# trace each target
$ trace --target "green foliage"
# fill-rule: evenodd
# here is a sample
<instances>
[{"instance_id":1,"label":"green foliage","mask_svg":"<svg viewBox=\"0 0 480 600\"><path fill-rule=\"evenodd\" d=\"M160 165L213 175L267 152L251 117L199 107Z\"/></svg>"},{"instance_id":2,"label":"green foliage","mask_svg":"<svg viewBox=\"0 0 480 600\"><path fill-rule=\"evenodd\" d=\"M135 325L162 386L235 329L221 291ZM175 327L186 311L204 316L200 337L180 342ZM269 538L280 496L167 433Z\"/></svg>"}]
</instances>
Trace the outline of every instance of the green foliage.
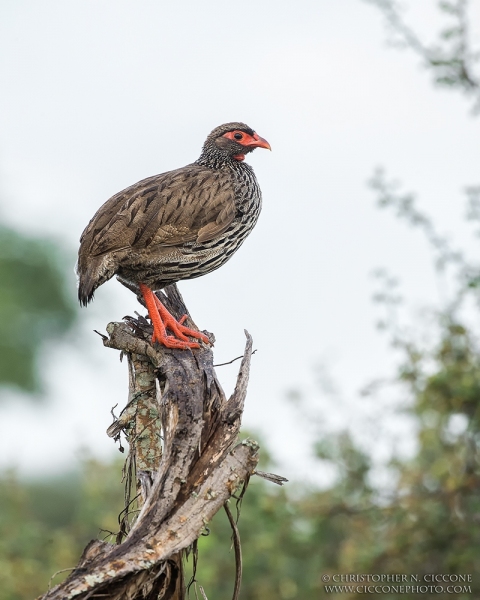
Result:
<instances>
[{"instance_id":1,"label":"green foliage","mask_svg":"<svg viewBox=\"0 0 480 600\"><path fill-rule=\"evenodd\" d=\"M67 293L65 283L65 268L58 248L46 240L26 237L10 229L0 226L0 329L0 385L13 385L27 392L38 392L42 388L38 362L40 352L44 347L45 342L54 340L67 331L74 322L75 310L71 295Z\"/></svg>"},{"instance_id":2,"label":"green foliage","mask_svg":"<svg viewBox=\"0 0 480 600\"><path fill-rule=\"evenodd\" d=\"M378 6L385 16L388 23L391 36L391 42L400 47L408 47L416 52L423 60L424 64L431 72L437 85L455 90L459 90L474 98L474 112L480 112L480 84L479 63L480 57L477 40L471 33L471 24L473 20L474 2L470 0L438 1L439 14L443 16L444 25L438 34L435 43L425 43L407 22L404 16L405 9L395 0L364 0Z\"/></svg>"},{"instance_id":3,"label":"green foliage","mask_svg":"<svg viewBox=\"0 0 480 600\"><path fill-rule=\"evenodd\" d=\"M428 573L473 574L472 593L457 598L479 596L480 582L474 578L480 559L480 531L478 527L480 474L480 426L478 404L480 369L480 350L464 326L454 322L442 323L440 340L429 352L423 351L421 364L412 365L408 352L400 372L399 385L408 385L411 396L411 406L408 412L418 420L418 449L413 459L407 461L393 460L390 467L397 482L387 502L378 503L376 496L361 477L365 463L357 459L357 466L350 474L345 473L335 489L349 481L359 496L352 501L352 494L345 494L329 507L348 505L348 530L339 542L337 557L332 572L423 574ZM406 371L416 374L405 382L402 373ZM325 517L325 511L321 507L316 516Z\"/></svg>"},{"instance_id":4,"label":"green foliage","mask_svg":"<svg viewBox=\"0 0 480 600\"><path fill-rule=\"evenodd\" d=\"M75 566L84 547L90 539L107 535L99 530L115 531L118 527L117 516L122 508L123 488L120 482L121 464L106 466L94 461L87 461L80 475L67 474L61 477L39 482L21 482L11 473L5 474L0 481L0 600L29 600L46 591L50 578L56 571ZM53 581L54 585L67 576L68 572L57 575Z\"/></svg>"}]
</instances>

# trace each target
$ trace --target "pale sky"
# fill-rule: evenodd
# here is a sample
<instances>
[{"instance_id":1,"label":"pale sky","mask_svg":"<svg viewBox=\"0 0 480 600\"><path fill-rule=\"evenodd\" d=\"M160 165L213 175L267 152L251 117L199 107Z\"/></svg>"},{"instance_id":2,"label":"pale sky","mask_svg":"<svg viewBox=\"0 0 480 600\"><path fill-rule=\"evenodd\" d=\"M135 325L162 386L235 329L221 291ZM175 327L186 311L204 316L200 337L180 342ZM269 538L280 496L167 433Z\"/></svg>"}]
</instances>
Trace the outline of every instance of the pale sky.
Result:
<instances>
[{"instance_id":1,"label":"pale sky","mask_svg":"<svg viewBox=\"0 0 480 600\"><path fill-rule=\"evenodd\" d=\"M374 269L385 266L399 278L413 309L438 299L429 249L419 233L410 230L385 211L378 211L366 183L378 165L418 194L421 206L435 216L440 229L465 243L463 187L479 183L480 120L471 118L468 102L458 94L435 89L416 56L387 47L383 20L377 9L360 0L247 0L234 4L218 0L172 2L108 0L18 0L0 7L0 217L13 226L60 240L72 253L71 288L76 288L72 268L80 234L97 208L111 195L145 177L195 161L209 131L227 121L244 121L270 142L273 152L258 150L249 157L263 191L264 208L255 231L228 264L208 276L179 284L187 304L199 327L216 333L215 362L227 361L243 352L245 327L253 336L255 349L243 426L263 432L279 461L282 475L302 477L307 475L308 426L284 400L288 389L306 389L311 407L319 419L329 422L331 407L315 388L315 365L326 364L346 400L336 407L335 420L351 427L376 407L368 406L356 391L372 378L391 375L395 359L385 338L374 329L379 310L372 302ZM93 329L104 330L107 323L141 308L133 295L112 279L97 292L94 304L80 312L80 330L65 347L44 357L49 407L40 407L16 395L0 407L2 426L0 467L14 464L25 473L77 464L80 447L106 459L116 451L105 433L113 404L124 405L127 394L126 364L119 364L117 352L103 348ZM432 38L434 0L416 2L412 21ZM218 370L227 395L232 391L238 363Z\"/></svg>"}]
</instances>

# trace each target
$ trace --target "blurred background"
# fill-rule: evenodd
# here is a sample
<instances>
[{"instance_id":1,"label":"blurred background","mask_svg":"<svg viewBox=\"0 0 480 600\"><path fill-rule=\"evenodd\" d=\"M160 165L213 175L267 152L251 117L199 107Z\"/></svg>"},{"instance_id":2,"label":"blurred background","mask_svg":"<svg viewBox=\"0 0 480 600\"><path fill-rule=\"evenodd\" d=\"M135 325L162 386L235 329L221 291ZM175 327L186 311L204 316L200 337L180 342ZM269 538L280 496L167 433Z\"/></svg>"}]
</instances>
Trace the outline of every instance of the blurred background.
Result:
<instances>
[{"instance_id":1,"label":"blurred background","mask_svg":"<svg viewBox=\"0 0 480 600\"><path fill-rule=\"evenodd\" d=\"M0 6L0 419L0 600L23 600L44 593L54 572L74 566L88 539L115 532L122 503L121 454L105 433L115 404L118 413L127 400L127 370L115 351L104 349L94 330L104 331L108 322L144 309L115 279L100 288L88 310L77 307L74 268L79 235L99 206L114 193L147 176L195 161L209 130L227 121L243 120L269 141L274 152L249 155L264 195L264 209L255 231L227 265L206 277L178 285L198 326L216 333L215 362L226 362L243 353L245 327L253 335L255 347L244 421L245 431L261 441L263 466L291 479L284 489L261 481L252 482L243 504L240 525L245 563L242 599L315 599L326 595L322 573L471 573L475 579L464 599L480 594L480 466L480 379L478 238L480 234L479 109L480 6L477 0L395 2L387 0L263 0L232 5L218 0L176 2L108 0L20 0ZM227 520L220 514L201 543L197 578L211 600L229 597L234 579ZM238 362L217 370L227 395L233 390ZM356 593L344 591L335 597L352 599Z\"/></svg>"}]
</instances>

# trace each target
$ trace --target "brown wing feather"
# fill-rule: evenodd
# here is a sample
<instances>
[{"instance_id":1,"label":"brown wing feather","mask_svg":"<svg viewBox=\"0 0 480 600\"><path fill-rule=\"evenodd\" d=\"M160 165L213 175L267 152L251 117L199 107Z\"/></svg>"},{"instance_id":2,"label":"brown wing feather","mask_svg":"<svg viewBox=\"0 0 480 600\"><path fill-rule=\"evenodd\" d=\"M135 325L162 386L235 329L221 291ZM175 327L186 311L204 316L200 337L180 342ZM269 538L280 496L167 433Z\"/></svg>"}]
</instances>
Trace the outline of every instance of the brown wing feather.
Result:
<instances>
[{"instance_id":1,"label":"brown wing feather","mask_svg":"<svg viewBox=\"0 0 480 600\"><path fill-rule=\"evenodd\" d=\"M209 240L226 230L235 218L235 206L233 185L229 176L224 173L193 165L181 169L145 179L115 195L102 206L90 222L81 237L81 253L96 256L126 248L143 249L151 245L172 246L195 240L201 242Z\"/></svg>"}]
</instances>

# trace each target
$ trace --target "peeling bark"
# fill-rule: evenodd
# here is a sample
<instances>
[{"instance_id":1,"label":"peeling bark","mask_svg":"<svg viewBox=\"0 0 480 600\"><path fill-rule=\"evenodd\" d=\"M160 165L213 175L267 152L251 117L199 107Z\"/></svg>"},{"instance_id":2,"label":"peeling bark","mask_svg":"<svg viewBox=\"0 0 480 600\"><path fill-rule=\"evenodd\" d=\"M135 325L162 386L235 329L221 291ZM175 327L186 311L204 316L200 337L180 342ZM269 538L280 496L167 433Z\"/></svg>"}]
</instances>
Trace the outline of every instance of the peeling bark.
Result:
<instances>
[{"instance_id":1,"label":"peeling bark","mask_svg":"<svg viewBox=\"0 0 480 600\"><path fill-rule=\"evenodd\" d=\"M129 400L121 415L108 429L108 434L115 438L123 431L130 443L130 452L127 460L126 509L131 503L131 493L134 488L141 509L136 520L131 519L127 509L116 545L94 540L86 548L76 568L66 580L40 598L44 600L103 598L115 600L154 599L181 599L184 595L181 553L197 539L213 516L255 471L258 447L255 442L238 443L237 439L247 390L252 344L251 336L246 331L247 343L235 390L228 402L215 375L212 350L204 345L198 350L175 350L150 344L152 329L145 319L127 317L123 323L110 323L107 328L109 337L103 336L104 346L122 351L128 357L130 373ZM188 314L176 286L169 286L160 298L176 317ZM189 316L189 327L195 326Z\"/></svg>"}]
</instances>

